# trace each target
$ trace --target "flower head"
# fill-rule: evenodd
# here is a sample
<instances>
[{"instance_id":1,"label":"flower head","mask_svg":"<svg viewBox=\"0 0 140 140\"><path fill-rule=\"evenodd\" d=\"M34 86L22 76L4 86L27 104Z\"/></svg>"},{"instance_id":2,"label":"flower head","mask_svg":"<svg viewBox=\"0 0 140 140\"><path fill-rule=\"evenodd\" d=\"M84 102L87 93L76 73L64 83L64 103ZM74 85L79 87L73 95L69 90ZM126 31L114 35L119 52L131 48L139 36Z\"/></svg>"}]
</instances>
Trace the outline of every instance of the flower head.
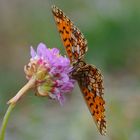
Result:
<instances>
[{"instance_id":1,"label":"flower head","mask_svg":"<svg viewBox=\"0 0 140 140\"><path fill-rule=\"evenodd\" d=\"M37 91L36 95L37 94L39 96L49 96L50 98L58 100L62 105L64 101L64 94L69 92L73 89L75 81L74 80L70 78L69 73L71 72L72 68L70 64L70 60L68 58L61 56L58 49L56 48L51 49L47 48L45 44L41 43L40 43L37 48L37 51L35 51L31 46L31 58L29 64L24 67L26 68L24 68L27 79L29 80L34 77L35 77L36 81L35 87Z\"/></svg>"}]
</instances>

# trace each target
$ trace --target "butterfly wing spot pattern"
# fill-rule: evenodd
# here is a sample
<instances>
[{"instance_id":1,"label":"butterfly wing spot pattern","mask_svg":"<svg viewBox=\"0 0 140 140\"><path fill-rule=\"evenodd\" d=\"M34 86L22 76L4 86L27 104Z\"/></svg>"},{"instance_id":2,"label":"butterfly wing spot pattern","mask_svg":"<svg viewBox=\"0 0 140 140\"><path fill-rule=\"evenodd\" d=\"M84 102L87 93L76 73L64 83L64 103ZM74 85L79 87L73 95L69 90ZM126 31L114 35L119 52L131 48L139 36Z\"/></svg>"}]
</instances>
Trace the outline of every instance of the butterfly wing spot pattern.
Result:
<instances>
[{"instance_id":1,"label":"butterfly wing spot pattern","mask_svg":"<svg viewBox=\"0 0 140 140\"><path fill-rule=\"evenodd\" d=\"M87 47L87 42L85 38L84 37L84 36L80 31L73 23L62 11L63 10L61 10L55 6L52 6L52 12L54 16L55 21L59 32L64 46L68 56L70 58L71 62L77 61L77 59L82 59L80 58L84 57L85 53L86 53L88 48Z\"/></svg>"},{"instance_id":2,"label":"butterfly wing spot pattern","mask_svg":"<svg viewBox=\"0 0 140 140\"><path fill-rule=\"evenodd\" d=\"M53 5L52 10L56 23L57 27L61 37L63 44L65 47L67 53L71 61L72 61L72 47L71 36L70 32L71 34L71 27L73 23L71 23L69 19L65 16L61 10L54 6Z\"/></svg>"},{"instance_id":3,"label":"butterfly wing spot pattern","mask_svg":"<svg viewBox=\"0 0 140 140\"><path fill-rule=\"evenodd\" d=\"M57 28L66 51L69 58L73 67L73 70L71 74L72 77L77 80L82 93L86 103L99 131L102 135L106 135L106 129L105 110L104 106L105 102L103 98L103 80L101 72L94 66L87 64L83 61L85 53L86 53L88 49L86 40L81 32L73 23L64 13L64 12L55 6L52 6L52 13L53 13Z\"/></svg>"},{"instance_id":4,"label":"butterfly wing spot pattern","mask_svg":"<svg viewBox=\"0 0 140 140\"><path fill-rule=\"evenodd\" d=\"M101 134L104 135L106 134L106 124L104 112L105 110L104 106L105 102L102 96L103 94L103 85L102 76L99 70L93 66L88 64L86 65L77 71L77 80L79 84L81 90L83 94L85 101L94 120Z\"/></svg>"}]
</instances>

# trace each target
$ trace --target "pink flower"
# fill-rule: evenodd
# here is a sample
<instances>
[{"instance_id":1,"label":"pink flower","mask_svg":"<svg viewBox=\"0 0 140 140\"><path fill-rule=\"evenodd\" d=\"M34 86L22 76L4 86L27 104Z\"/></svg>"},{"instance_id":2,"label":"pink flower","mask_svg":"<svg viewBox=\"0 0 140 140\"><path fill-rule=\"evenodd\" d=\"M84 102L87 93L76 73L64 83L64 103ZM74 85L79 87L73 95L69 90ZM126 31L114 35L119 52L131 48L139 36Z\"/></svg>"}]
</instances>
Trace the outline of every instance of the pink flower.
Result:
<instances>
[{"instance_id":1,"label":"pink flower","mask_svg":"<svg viewBox=\"0 0 140 140\"><path fill-rule=\"evenodd\" d=\"M61 105L63 104L65 99L64 97L65 93L71 92L74 87L75 80L71 79L69 75L72 69L71 64L70 66L70 61L68 58L61 56L58 49L56 48L51 49L47 48L45 44L41 43L40 43L37 48L37 51L35 51L31 46L31 58L29 63L26 67L25 65L25 71L27 79L30 79L35 76L37 81L36 83L37 95L40 96L48 96L53 99L55 99L59 101Z\"/></svg>"}]
</instances>

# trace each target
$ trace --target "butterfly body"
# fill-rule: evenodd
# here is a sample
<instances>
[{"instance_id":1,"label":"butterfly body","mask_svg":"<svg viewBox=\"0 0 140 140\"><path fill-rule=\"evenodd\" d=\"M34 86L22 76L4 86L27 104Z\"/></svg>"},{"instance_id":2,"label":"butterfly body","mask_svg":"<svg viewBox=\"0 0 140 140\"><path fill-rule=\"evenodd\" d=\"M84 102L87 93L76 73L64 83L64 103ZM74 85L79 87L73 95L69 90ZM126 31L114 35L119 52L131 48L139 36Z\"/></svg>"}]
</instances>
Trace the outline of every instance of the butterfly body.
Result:
<instances>
[{"instance_id":1,"label":"butterfly body","mask_svg":"<svg viewBox=\"0 0 140 140\"><path fill-rule=\"evenodd\" d=\"M103 98L103 89L104 91L103 84L103 78L101 73L99 69L92 65L88 64L84 61L84 56L88 49L86 40L81 32L73 23L64 13L64 12L55 6L52 7L52 11L61 38L66 51L69 58L73 67L73 69L71 73L71 77L77 81L79 85L81 91L83 95L85 101L94 120L101 134L104 135L106 134L106 123L105 116L104 114L105 110L104 106L105 102Z\"/></svg>"}]
</instances>

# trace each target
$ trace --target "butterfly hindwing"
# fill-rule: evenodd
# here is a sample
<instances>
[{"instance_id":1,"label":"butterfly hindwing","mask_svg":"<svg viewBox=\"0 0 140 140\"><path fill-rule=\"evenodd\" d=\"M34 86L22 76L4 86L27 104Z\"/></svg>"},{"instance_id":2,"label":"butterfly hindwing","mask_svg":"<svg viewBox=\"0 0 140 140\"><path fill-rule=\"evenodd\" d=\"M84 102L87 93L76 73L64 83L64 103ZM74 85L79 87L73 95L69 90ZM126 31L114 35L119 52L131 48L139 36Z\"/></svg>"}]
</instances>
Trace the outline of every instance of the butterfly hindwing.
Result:
<instances>
[{"instance_id":1,"label":"butterfly hindwing","mask_svg":"<svg viewBox=\"0 0 140 140\"><path fill-rule=\"evenodd\" d=\"M52 7L52 12L54 16L55 21L59 32L64 46L66 50L67 54L71 61L72 62L77 61L77 59L81 59L85 54L88 48L87 46L87 42L83 35L80 31L73 23L64 13L64 12L55 6Z\"/></svg>"},{"instance_id":2,"label":"butterfly hindwing","mask_svg":"<svg viewBox=\"0 0 140 140\"><path fill-rule=\"evenodd\" d=\"M105 113L104 115L105 110L104 106L105 102L102 96L103 96L103 81L102 76L99 70L93 66L91 65L86 65L83 67L78 69L77 73L76 78L77 79L81 90L83 94L83 96L91 114L92 115L95 122L101 134L104 135L106 134L106 128Z\"/></svg>"}]
</instances>

